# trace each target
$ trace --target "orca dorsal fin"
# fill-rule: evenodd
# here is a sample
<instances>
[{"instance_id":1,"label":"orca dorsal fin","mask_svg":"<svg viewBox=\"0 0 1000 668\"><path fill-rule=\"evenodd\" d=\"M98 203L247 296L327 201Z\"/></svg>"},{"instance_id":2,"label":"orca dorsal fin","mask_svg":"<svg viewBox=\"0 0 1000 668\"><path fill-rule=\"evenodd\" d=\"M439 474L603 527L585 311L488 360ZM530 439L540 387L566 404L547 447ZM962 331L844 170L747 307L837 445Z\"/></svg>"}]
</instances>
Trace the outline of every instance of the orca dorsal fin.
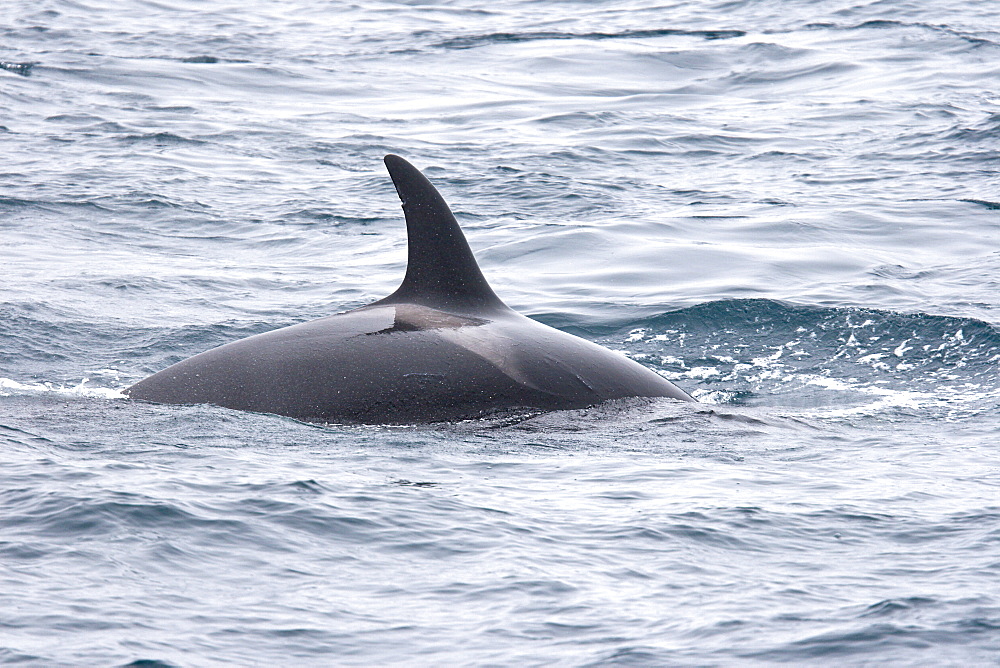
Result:
<instances>
[{"instance_id":1,"label":"orca dorsal fin","mask_svg":"<svg viewBox=\"0 0 1000 668\"><path fill-rule=\"evenodd\" d=\"M459 225L443 197L421 172L401 157L390 154L384 160L402 205L406 220L408 240L408 261L404 280L395 292L374 304L414 303L440 309L472 313L510 309L494 293L482 273Z\"/></svg>"}]
</instances>

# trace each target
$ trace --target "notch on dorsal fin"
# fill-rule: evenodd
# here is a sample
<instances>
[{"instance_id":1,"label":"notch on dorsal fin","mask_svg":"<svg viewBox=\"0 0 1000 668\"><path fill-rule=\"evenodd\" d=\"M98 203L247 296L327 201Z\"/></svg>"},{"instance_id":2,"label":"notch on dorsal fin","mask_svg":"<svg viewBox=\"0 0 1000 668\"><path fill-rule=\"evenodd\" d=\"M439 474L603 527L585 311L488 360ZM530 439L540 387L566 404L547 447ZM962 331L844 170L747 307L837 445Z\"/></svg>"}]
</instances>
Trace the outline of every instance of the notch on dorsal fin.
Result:
<instances>
[{"instance_id":1,"label":"notch on dorsal fin","mask_svg":"<svg viewBox=\"0 0 1000 668\"><path fill-rule=\"evenodd\" d=\"M411 303L420 304L434 308L470 313L503 310L509 309L495 294L481 272L462 231L444 199L422 173L404 159L390 153L384 160L402 204L407 226L408 244L408 262L404 280L395 292L374 304Z\"/></svg>"}]
</instances>

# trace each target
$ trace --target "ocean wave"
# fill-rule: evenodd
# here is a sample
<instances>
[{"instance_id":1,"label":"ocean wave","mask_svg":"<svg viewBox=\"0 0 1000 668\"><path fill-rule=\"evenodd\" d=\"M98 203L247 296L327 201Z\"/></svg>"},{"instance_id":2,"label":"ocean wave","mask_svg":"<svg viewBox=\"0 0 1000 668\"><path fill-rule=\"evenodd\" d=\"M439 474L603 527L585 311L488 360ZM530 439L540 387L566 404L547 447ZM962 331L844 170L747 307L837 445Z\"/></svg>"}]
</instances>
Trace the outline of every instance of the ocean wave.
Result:
<instances>
[{"instance_id":1,"label":"ocean wave","mask_svg":"<svg viewBox=\"0 0 1000 668\"><path fill-rule=\"evenodd\" d=\"M728 29L706 30L659 28L661 29L638 29L613 32L576 32L544 31L502 32L478 35L455 37L439 42L435 46L448 49L466 49L495 44L529 42L547 40L610 40L654 38L672 36L689 36L709 40L729 39L746 35L745 31Z\"/></svg>"},{"instance_id":2,"label":"ocean wave","mask_svg":"<svg viewBox=\"0 0 1000 668\"><path fill-rule=\"evenodd\" d=\"M33 62L14 62L0 61L0 70L8 71L18 75L26 77L30 76L33 67L39 63Z\"/></svg>"},{"instance_id":3,"label":"ocean wave","mask_svg":"<svg viewBox=\"0 0 1000 668\"><path fill-rule=\"evenodd\" d=\"M901 408L994 406L1000 395L1000 384L994 371L1000 358L1000 327L979 320L919 313L900 313L862 308L834 308L800 305L761 299L740 299L706 303L634 322L601 341L621 347L633 357L648 364L704 400L775 405L834 405L841 411L874 411Z\"/></svg>"},{"instance_id":4,"label":"ocean wave","mask_svg":"<svg viewBox=\"0 0 1000 668\"><path fill-rule=\"evenodd\" d=\"M802 27L806 30L834 30L841 31L884 30L903 28L914 28L956 37L977 46L997 46L996 32L976 33L959 29L943 24L933 24L922 22L908 22L899 20L881 19L874 19L855 24L841 24L829 22L808 23ZM982 36L988 34L989 38Z\"/></svg>"}]
</instances>

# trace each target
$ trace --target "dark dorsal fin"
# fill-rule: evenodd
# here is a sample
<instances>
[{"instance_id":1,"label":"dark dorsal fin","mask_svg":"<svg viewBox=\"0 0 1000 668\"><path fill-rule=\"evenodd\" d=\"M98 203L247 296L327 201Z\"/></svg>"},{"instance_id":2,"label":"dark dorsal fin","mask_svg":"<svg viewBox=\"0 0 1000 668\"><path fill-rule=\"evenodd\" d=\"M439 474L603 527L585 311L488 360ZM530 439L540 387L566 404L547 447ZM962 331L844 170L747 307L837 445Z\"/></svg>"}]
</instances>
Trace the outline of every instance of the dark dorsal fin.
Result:
<instances>
[{"instance_id":1,"label":"dark dorsal fin","mask_svg":"<svg viewBox=\"0 0 1000 668\"><path fill-rule=\"evenodd\" d=\"M440 309L470 313L509 309L494 293L481 272L462 231L444 199L422 173L404 159L390 153L384 160L402 204L407 226L408 242L408 262L404 280L395 292L374 304L413 303Z\"/></svg>"}]
</instances>

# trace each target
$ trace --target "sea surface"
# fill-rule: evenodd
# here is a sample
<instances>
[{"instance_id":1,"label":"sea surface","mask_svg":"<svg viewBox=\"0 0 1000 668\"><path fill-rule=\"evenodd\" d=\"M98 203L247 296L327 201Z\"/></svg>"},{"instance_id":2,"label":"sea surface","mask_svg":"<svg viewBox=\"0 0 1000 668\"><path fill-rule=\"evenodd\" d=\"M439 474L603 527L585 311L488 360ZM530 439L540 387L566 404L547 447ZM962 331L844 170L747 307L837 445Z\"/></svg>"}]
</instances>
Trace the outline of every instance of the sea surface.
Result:
<instances>
[{"instance_id":1,"label":"sea surface","mask_svg":"<svg viewBox=\"0 0 1000 668\"><path fill-rule=\"evenodd\" d=\"M5 0L0 8L0 665L58 666L991 666L1000 662L1000 9L997 0L446 1ZM634 400L530 417L402 427L323 426L205 406L161 406L128 401L120 390L169 364L228 341L364 305L393 291L404 273L406 227L381 157L391 151L421 167L450 202L497 294L533 318L628 354L695 395L700 404Z\"/></svg>"}]
</instances>

